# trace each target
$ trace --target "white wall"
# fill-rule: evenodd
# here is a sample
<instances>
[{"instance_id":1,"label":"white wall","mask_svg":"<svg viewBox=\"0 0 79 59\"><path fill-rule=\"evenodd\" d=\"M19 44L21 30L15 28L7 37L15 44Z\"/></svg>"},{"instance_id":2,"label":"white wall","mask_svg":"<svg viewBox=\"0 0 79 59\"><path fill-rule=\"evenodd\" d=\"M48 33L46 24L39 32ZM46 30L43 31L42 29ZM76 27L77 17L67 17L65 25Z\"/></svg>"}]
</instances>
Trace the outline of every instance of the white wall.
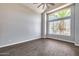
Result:
<instances>
[{"instance_id":1,"label":"white wall","mask_svg":"<svg viewBox=\"0 0 79 59\"><path fill-rule=\"evenodd\" d=\"M0 47L1 47L9 45L18 43L28 41L34 39L40 38L41 24L41 18L40 14L38 14L34 12L30 9L19 4L0 4Z\"/></svg>"},{"instance_id":2,"label":"white wall","mask_svg":"<svg viewBox=\"0 0 79 59\"><path fill-rule=\"evenodd\" d=\"M79 3L76 3L75 6L75 44L78 44L79 46Z\"/></svg>"}]
</instances>

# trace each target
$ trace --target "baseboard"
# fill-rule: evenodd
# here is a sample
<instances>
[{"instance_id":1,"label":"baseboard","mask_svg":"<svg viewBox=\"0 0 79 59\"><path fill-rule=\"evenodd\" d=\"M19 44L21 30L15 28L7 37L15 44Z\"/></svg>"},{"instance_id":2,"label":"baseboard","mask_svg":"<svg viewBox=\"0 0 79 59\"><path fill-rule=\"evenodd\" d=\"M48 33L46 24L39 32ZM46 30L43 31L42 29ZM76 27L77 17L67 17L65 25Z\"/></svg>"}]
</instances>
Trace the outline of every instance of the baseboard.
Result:
<instances>
[{"instance_id":1,"label":"baseboard","mask_svg":"<svg viewBox=\"0 0 79 59\"><path fill-rule=\"evenodd\" d=\"M74 43L76 42L68 40L58 39L59 40L67 42Z\"/></svg>"},{"instance_id":2,"label":"baseboard","mask_svg":"<svg viewBox=\"0 0 79 59\"><path fill-rule=\"evenodd\" d=\"M75 46L79 46L79 44L77 43L74 44Z\"/></svg>"},{"instance_id":3,"label":"baseboard","mask_svg":"<svg viewBox=\"0 0 79 59\"><path fill-rule=\"evenodd\" d=\"M53 39L63 41L72 43L76 43L73 41L68 40L57 38L50 38L48 39Z\"/></svg>"},{"instance_id":4,"label":"baseboard","mask_svg":"<svg viewBox=\"0 0 79 59\"><path fill-rule=\"evenodd\" d=\"M40 39L40 38L43 39L48 39L46 38L41 38L40 34L39 36L35 36L35 37L27 40L14 43L5 45L0 46L0 48L6 47L9 46L18 44L30 41ZM75 46L79 46L79 44L77 44L73 41L65 40L58 38L51 38L47 37L50 39L54 39L67 42L74 43Z\"/></svg>"},{"instance_id":5,"label":"baseboard","mask_svg":"<svg viewBox=\"0 0 79 59\"><path fill-rule=\"evenodd\" d=\"M0 46L0 48L4 48L5 47L14 45L22 43L27 42L34 40L40 39L40 36L35 36L35 37L27 40L14 43L5 45Z\"/></svg>"}]
</instances>

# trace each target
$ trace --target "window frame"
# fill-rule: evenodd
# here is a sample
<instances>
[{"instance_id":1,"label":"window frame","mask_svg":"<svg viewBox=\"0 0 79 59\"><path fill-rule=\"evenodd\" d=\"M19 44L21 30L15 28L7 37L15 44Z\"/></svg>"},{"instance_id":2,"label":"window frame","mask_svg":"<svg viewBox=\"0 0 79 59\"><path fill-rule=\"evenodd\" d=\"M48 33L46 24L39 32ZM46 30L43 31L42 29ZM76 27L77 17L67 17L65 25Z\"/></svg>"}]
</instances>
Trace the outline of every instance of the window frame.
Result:
<instances>
[{"instance_id":1,"label":"window frame","mask_svg":"<svg viewBox=\"0 0 79 59\"><path fill-rule=\"evenodd\" d=\"M66 19L71 19L71 15L70 16L64 17L63 18L58 18L53 20L48 20L48 15L52 13L54 13L61 10L66 9L66 8L70 8L72 6L72 4L62 8L55 11L54 12L47 13L47 27L46 30L47 30L47 33L46 33L47 36L50 35L49 33L49 22L53 22L53 21L60 21L62 19L66 20ZM62 36L61 34L51 34L51 35L61 35ZM70 29L70 35L71 35L71 29ZM63 36L67 36L67 35L65 35L63 34ZM71 25L70 25L71 28ZM72 13L72 11L71 12ZM68 36L69 36L69 35Z\"/></svg>"}]
</instances>

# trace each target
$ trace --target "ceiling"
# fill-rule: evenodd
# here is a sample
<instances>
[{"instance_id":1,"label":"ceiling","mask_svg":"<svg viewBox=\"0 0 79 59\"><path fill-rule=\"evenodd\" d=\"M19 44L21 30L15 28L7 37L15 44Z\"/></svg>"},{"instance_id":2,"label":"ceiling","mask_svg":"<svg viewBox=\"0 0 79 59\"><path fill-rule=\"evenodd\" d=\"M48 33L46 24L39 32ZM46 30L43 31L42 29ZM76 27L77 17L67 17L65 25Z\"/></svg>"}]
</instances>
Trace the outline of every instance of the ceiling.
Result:
<instances>
[{"instance_id":1,"label":"ceiling","mask_svg":"<svg viewBox=\"0 0 79 59\"><path fill-rule=\"evenodd\" d=\"M44 11L44 9L42 9L42 6L39 8L36 7L41 3L25 3L21 5L23 5L26 6L34 11L38 13L43 13ZM54 3L56 4L52 6L51 4L47 10L48 11L49 11L56 8L61 6L67 3Z\"/></svg>"}]
</instances>

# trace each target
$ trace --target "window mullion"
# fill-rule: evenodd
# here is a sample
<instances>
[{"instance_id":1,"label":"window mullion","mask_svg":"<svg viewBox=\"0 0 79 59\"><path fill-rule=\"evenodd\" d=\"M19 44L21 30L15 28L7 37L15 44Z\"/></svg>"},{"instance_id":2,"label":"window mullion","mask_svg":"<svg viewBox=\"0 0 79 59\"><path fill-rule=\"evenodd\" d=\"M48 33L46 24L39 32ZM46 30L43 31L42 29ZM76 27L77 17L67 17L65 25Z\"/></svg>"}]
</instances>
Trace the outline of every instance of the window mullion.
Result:
<instances>
[{"instance_id":1,"label":"window mullion","mask_svg":"<svg viewBox=\"0 0 79 59\"><path fill-rule=\"evenodd\" d=\"M62 18L61 18L50 20L48 22L58 21L64 19L62 20L66 20L70 18L70 16Z\"/></svg>"}]
</instances>

